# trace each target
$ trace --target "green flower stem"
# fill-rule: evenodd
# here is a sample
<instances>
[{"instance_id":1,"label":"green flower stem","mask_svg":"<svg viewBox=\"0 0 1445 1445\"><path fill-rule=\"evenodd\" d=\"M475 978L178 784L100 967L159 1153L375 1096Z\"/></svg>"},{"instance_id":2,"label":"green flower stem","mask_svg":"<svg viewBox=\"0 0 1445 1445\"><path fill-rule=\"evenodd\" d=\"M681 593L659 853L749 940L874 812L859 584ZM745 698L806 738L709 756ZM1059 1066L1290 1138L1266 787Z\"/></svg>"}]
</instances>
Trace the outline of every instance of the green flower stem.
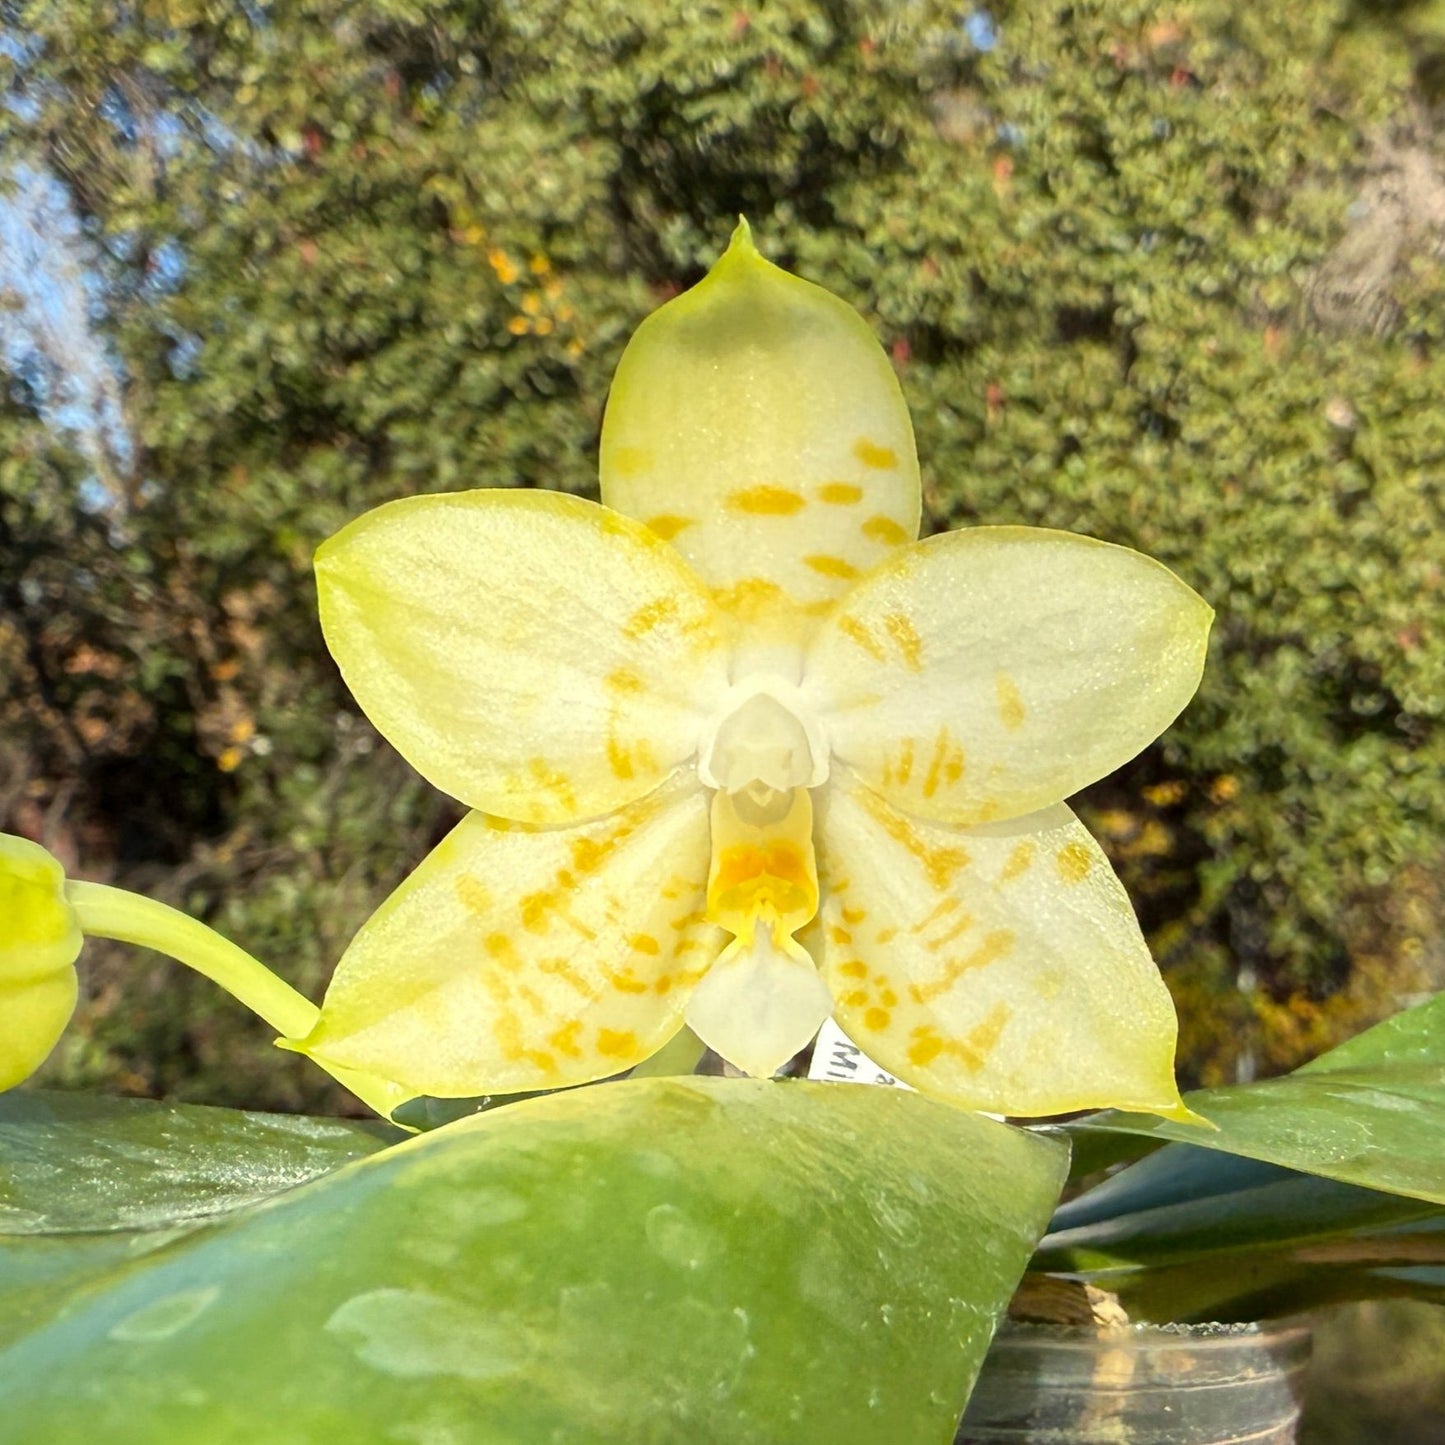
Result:
<instances>
[{"instance_id":1,"label":"green flower stem","mask_svg":"<svg viewBox=\"0 0 1445 1445\"><path fill-rule=\"evenodd\" d=\"M319 1016L318 1007L244 950L199 921L161 902L116 887L68 879L64 890L85 934L151 948L189 967L221 986L288 1039L301 1039L311 1032ZM390 1081L339 1067L327 1071L385 1119L409 1094Z\"/></svg>"},{"instance_id":2,"label":"green flower stem","mask_svg":"<svg viewBox=\"0 0 1445 1445\"><path fill-rule=\"evenodd\" d=\"M707 1048L692 1031L685 1027L659 1051L632 1069L630 1077L636 1078L674 1076L692 1073Z\"/></svg>"}]
</instances>

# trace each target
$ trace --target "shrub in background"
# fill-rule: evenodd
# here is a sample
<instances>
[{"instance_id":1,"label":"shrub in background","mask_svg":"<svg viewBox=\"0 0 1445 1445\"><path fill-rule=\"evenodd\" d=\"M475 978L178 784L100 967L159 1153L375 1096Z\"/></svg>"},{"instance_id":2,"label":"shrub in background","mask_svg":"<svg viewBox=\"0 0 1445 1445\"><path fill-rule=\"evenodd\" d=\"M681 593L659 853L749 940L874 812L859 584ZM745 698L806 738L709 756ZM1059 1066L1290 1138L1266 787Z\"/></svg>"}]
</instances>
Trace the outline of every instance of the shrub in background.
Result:
<instances>
[{"instance_id":1,"label":"shrub in background","mask_svg":"<svg viewBox=\"0 0 1445 1445\"><path fill-rule=\"evenodd\" d=\"M0 824L196 910L316 991L353 927L452 820L361 722L321 647L308 561L316 544L361 509L404 492L532 483L591 491L605 388L626 335L661 299L695 280L742 210L772 257L835 290L876 321L913 409L934 525L1025 522L1082 531L1156 554L1214 603L1220 614L1203 692L1161 748L1086 794L1081 807L1122 870L1181 1003L1185 1079L1210 1083L1290 1065L1388 1011L1403 992L1441 985L1445 555L1445 362L1439 357L1445 173L1429 132L1439 46L1425 6L1374 19L1339 0L958 9L938 3L404 3L71 0L6 6L6 24L33 39L0 55L12 102L0 115L4 153L63 179L87 232L71 246L100 278L130 444L107 454L60 427L43 377L16 375L0 414ZM294 1062L255 1063L250 1026L189 981L101 956L89 968L85 1024L51 1066L56 1077L278 1107L320 1103ZM78 505L99 481L112 501Z\"/></svg>"}]
</instances>

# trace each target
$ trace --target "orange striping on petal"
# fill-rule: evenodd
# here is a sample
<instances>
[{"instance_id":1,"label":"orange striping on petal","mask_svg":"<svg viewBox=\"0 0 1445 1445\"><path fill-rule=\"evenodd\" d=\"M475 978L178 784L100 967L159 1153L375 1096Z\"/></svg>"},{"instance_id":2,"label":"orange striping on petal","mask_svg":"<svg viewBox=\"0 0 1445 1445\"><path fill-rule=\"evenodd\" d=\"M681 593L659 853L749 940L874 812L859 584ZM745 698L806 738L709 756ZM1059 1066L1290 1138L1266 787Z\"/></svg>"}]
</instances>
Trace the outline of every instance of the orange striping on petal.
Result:
<instances>
[{"instance_id":1,"label":"orange striping on petal","mask_svg":"<svg viewBox=\"0 0 1445 1445\"><path fill-rule=\"evenodd\" d=\"M925 1004L947 992L967 973L986 967L1012 950L1016 938L1012 930L1000 929L989 933L972 953L946 960L942 975L928 983L911 985L909 992L916 1003Z\"/></svg>"}]
</instances>

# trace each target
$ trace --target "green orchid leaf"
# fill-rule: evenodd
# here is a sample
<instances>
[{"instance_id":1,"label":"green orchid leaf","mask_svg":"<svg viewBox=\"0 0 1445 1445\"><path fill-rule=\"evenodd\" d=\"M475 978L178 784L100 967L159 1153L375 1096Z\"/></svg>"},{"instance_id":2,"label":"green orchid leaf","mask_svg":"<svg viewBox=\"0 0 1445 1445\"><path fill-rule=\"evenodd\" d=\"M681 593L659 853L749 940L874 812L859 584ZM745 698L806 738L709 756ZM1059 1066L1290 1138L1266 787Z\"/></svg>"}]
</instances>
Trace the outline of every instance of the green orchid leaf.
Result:
<instances>
[{"instance_id":1,"label":"green orchid leaf","mask_svg":"<svg viewBox=\"0 0 1445 1445\"><path fill-rule=\"evenodd\" d=\"M134 1259L93 1255L91 1278L51 1271L68 1304L0 1354L9 1441L104 1439L108 1444L440 1440L466 1445L533 1445L548 1440L648 1445L685 1439L734 1445L814 1438L859 1445L949 1443L984 1350L1060 1190L1067 1159L1060 1145L899 1091L796 1082L654 1078L556 1094L461 1120L254 1208L232 1213Z\"/></svg>"},{"instance_id":2,"label":"green orchid leaf","mask_svg":"<svg viewBox=\"0 0 1445 1445\"><path fill-rule=\"evenodd\" d=\"M266 1114L56 1091L28 1090L0 1094L0 1235L61 1234L154 1229L252 1204L377 1151L405 1137L401 1131L379 1124Z\"/></svg>"},{"instance_id":3,"label":"green orchid leaf","mask_svg":"<svg viewBox=\"0 0 1445 1445\"><path fill-rule=\"evenodd\" d=\"M324 1175L407 1136L386 1125L266 1114L32 1089L0 1094L0 1347L12 1342L53 1318L76 1289L222 1216Z\"/></svg>"},{"instance_id":4,"label":"green orchid leaf","mask_svg":"<svg viewBox=\"0 0 1445 1445\"><path fill-rule=\"evenodd\" d=\"M1445 1204L1445 995L1440 995L1367 1031L1288 1076L1248 1084L1196 1091L1185 1097L1189 1107L1218 1127L1212 1131L1151 1116L1111 1111L1076 1120L1063 1127L1082 1144L1100 1134L1127 1134L1160 1142L1175 1141L1264 1161L1341 1182Z\"/></svg>"},{"instance_id":5,"label":"green orchid leaf","mask_svg":"<svg viewBox=\"0 0 1445 1445\"><path fill-rule=\"evenodd\" d=\"M1030 1268L1081 1275L1119 1295L1132 1316L1154 1320L1248 1319L1351 1299L1405 1294L1439 1299L1445 1276L1445 1209L1422 1200L1366 1189L1211 1150L1172 1144L1058 1209Z\"/></svg>"}]
</instances>

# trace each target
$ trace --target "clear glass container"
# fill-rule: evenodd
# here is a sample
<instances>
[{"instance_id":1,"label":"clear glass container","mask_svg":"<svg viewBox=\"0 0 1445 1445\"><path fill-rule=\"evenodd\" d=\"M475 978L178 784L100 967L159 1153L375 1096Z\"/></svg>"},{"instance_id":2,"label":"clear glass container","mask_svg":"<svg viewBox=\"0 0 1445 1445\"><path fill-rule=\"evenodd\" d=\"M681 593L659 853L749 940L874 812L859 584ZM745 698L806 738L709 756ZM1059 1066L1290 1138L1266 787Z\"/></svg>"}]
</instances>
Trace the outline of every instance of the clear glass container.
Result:
<instances>
[{"instance_id":1,"label":"clear glass container","mask_svg":"<svg viewBox=\"0 0 1445 1445\"><path fill-rule=\"evenodd\" d=\"M1005 1324L995 1338L956 1438L958 1445L1031 1442L1035 1445L1292 1445L1296 1437L1310 1347L1309 1327L1297 1321L1262 1325L1145 1325L1100 1329Z\"/></svg>"}]
</instances>

